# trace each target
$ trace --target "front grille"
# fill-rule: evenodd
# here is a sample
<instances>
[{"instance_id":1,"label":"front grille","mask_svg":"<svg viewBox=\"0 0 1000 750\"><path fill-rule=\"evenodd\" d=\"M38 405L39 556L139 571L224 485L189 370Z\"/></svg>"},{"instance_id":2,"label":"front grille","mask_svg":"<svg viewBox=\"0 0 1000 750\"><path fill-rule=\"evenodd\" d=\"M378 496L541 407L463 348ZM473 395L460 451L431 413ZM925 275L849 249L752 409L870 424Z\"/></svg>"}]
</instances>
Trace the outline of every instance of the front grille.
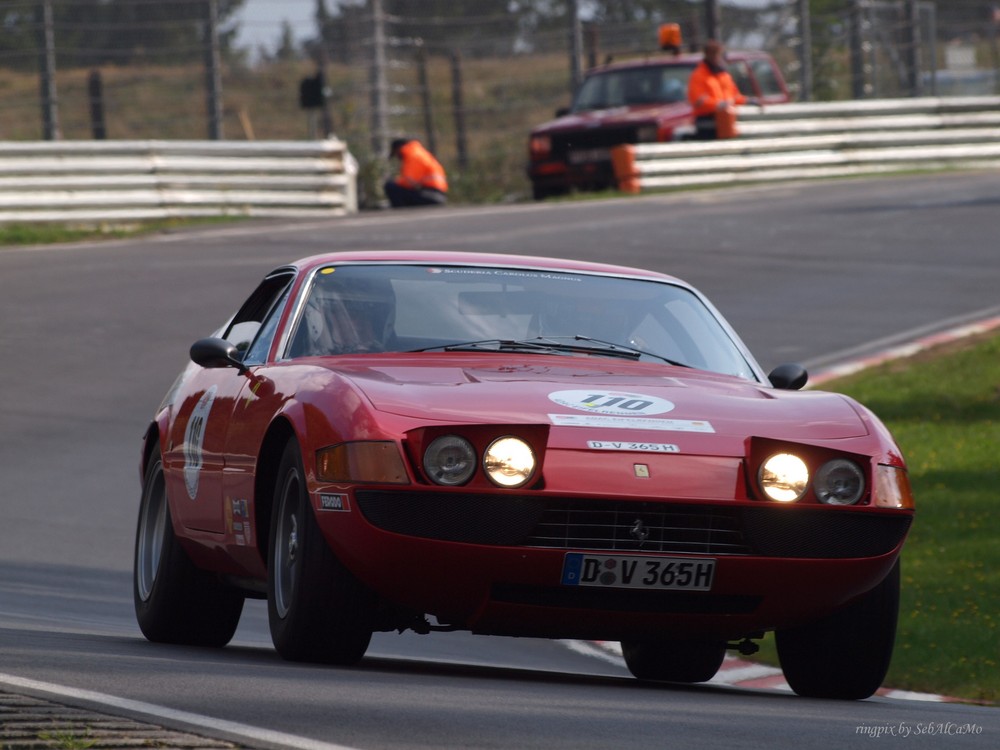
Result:
<instances>
[{"instance_id":1,"label":"front grille","mask_svg":"<svg viewBox=\"0 0 1000 750\"><path fill-rule=\"evenodd\" d=\"M608 501L602 502L568 500L550 502L531 535L524 541L524 545L550 548L706 554L716 555L749 554L749 550L743 539L738 509L713 506L679 506L663 503L628 503Z\"/></svg>"},{"instance_id":2,"label":"front grille","mask_svg":"<svg viewBox=\"0 0 1000 750\"><path fill-rule=\"evenodd\" d=\"M634 126L614 128L605 128L567 132L553 133L551 137L551 153L553 157L565 160L570 150L578 150L608 148L622 144L633 144L638 142L638 132Z\"/></svg>"},{"instance_id":3,"label":"front grille","mask_svg":"<svg viewBox=\"0 0 1000 750\"><path fill-rule=\"evenodd\" d=\"M873 557L889 553L904 540L912 519L909 514L885 513L829 507L707 504L552 498L528 494L509 495L448 492L361 490L354 495L359 509L370 523L387 531L415 537L485 545L642 553L685 554L827 559Z\"/></svg>"}]
</instances>

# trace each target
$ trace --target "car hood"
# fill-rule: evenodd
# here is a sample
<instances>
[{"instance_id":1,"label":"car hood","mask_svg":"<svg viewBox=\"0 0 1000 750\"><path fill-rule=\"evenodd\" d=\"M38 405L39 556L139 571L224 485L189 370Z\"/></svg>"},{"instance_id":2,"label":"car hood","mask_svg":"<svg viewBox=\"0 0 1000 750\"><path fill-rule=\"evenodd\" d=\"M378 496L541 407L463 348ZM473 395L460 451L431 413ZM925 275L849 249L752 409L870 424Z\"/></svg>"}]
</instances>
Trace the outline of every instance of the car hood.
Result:
<instances>
[{"instance_id":1,"label":"car hood","mask_svg":"<svg viewBox=\"0 0 1000 750\"><path fill-rule=\"evenodd\" d=\"M691 106L685 102L620 107L570 114L545 123L537 127L531 132L535 135L550 134L565 131L576 131L594 129L599 127L640 125L668 118L685 118L690 116Z\"/></svg>"},{"instance_id":2,"label":"car hood","mask_svg":"<svg viewBox=\"0 0 1000 750\"><path fill-rule=\"evenodd\" d=\"M676 367L651 366L644 363L601 365L608 360L578 359L579 364L513 362L491 364L468 363L451 366L405 363L337 369L360 389L377 411L437 422L512 424L545 424L570 427L618 428L637 432L670 431L714 434L742 438L750 435L819 440L852 438L869 434L865 425L849 401L840 395L813 391L792 392L773 389L743 379Z\"/></svg>"}]
</instances>

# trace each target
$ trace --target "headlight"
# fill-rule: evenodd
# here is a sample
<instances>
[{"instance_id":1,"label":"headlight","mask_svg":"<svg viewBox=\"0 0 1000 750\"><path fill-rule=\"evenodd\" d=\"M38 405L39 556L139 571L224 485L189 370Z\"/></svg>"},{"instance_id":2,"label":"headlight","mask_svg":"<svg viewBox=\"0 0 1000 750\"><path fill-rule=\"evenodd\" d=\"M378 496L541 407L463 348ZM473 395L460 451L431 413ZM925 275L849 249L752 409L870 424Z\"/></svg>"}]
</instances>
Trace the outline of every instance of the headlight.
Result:
<instances>
[{"instance_id":1,"label":"headlight","mask_svg":"<svg viewBox=\"0 0 1000 750\"><path fill-rule=\"evenodd\" d=\"M502 437L492 442L485 452L483 463L487 476L498 486L511 488L522 486L530 480L534 472L536 464L534 452L527 443L517 437Z\"/></svg>"},{"instance_id":2,"label":"headlight","mask_svg":"<svg viewBox=\"0 0 1000 750\"><path fill-rule=\"evenodd\" d=\"M532 136L529 142L529 151L532 158L537 159L543 159L548 157L551 152L551 137L547 135Z\"/></svg>"},{"instance_id":3,"label":"headlight","mask_svg":"<svg viewBox=\"0 0 1000 750\"><path fill-rule=\"evenodd\" d=\"M759 483L762 490L769 499L780 502L794 502L801 498L806 491L809 481L809 471L803 460L794 455L786 453L780 453L772 456L763 463L759 472Z\"/></svg>"},{"instance_id":4,"label":"headlight","mask_svg":"<svg viewBox=\"0 0 1000 750\"><path fill-rule=\"evenodd\" d=\"M476 453L470 442L459 436L447 435L435 439L429 444L424 453L424 468L431 481L441 485L454 486L465 484L473 476L476 465Z\"/></svg>"},{"instance_id":5,"label":"headlight","mask_svg":"<svg viewBox=\"0 0 1000 750\"><path fill-rule=\"evenodd\" d=\"M818 500L822 503L833 505L852 505L858 502L865 492L865 479L863 470L854 462L844 459L835 459L826 463L817 471L814 482L814 490Z\"/></svg>"},{"instance_id":6,"label":"headlight","mask_svg":"<svg viewBox=\"0 0 1000 750\"><path fill-rule=\"evenodd\" d=\"M409 480L396 444L390 441L365 441L345 443L325 448L317 452L317 477L320 481L334 483L357 482L370 482L400 484L407 484Z\"/></svg>"}]
</instances>

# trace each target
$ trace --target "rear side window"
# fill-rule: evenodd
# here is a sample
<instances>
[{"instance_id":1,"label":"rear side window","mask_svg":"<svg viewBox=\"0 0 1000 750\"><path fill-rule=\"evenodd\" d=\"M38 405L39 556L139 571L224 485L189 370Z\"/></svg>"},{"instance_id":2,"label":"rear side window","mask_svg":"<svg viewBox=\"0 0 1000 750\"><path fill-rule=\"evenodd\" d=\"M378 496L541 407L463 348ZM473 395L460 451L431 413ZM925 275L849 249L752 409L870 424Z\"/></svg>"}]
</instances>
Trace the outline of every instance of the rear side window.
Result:
<instances>
[{"instance_id":1,"label":"rear side window","mask_svg":"<svg viewBox=\"0 0 1000 750\"><path fill-rule=\"evenodd\" d=\"M762 59L760 60L755 60L750 63L754 76L760 89L760 95L765 97L778 96L783 96L785 92L782 88L773 66L769 60Z\"/></svg>"}]
</instances>

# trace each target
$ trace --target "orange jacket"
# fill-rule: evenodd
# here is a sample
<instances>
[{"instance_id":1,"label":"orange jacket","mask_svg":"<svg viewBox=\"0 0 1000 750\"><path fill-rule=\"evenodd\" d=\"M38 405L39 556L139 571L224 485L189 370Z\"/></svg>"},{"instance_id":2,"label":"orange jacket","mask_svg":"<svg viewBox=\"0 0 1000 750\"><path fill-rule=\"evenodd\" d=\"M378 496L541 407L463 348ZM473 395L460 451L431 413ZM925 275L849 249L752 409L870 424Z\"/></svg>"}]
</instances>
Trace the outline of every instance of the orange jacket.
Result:
<instances>
[{"instance_id":1,"label":"orange jacket","mask_svg":"<svg viewBox=\"0 0 1000 750\"><path fill-rule=\"evenodd\" d=\"M714 74L707 64L703 60L691 74L688 86L688 98L694 109L695 117L709 116L714 115L721 101L727 101L731 105L745 103L746 99L739 91L731 75L724 70Z\"/></svg>"},{"instance_id":2,"label":"orange jacket","mask_svg":"<svg viewBox=\"0 0 1000 750\"><path fill-rule=\"evenodd\" d=\"M417 141L413 140L408 142L399 149L399 155L401 162L401 168L400 173L395 182L403 187L414 190L418 190L428 188L435 189L443 193L448 193L448 186L444 169L431 153Z\"/></svg>"}]
</instances>

